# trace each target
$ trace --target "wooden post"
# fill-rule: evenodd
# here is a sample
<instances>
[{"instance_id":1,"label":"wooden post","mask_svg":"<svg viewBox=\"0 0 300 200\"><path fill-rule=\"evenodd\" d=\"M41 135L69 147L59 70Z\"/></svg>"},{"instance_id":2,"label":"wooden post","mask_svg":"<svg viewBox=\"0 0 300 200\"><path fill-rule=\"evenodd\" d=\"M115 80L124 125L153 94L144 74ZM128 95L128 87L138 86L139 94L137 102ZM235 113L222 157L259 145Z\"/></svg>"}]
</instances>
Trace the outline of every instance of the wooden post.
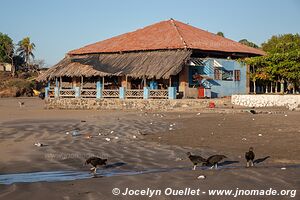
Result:
<instances>
[{"instance_id":1,"label":"wooden post","mask_svg":"<svg viewBox=\"0 0 300 200\"><path fill-rule=\"evenodd\" d=\"M171 76L169 78L169 87L172 87L172 83Z\"/></svg>"},{"instance_id":2,"label":"wooden post","mask_svg":"<svg viewBox=\"0 0 300 200\"><path fill-rule=\"evenodd\" d=\"M59 88L62 88L62 77L60 75Z\"/></svg>"},{"instance_id":3,"label":"wooden post","mask_svg":"<svg viewBox=\"0 0 300 200\"><path fill-rule=\"evenodd\" d=\"M147 87L146 81L146 77L144 75L143 77L144 87Z\"/></svg>"},{"instance_id":4,"label":"wooden post","mask_svg":"<svg viewBox=\"0 0 300 200\"><path fill-rule=\"evenodd\" d=\"M126 88L128 87L128 76L127 75L125 76Z\"/></svg>"},{"instance_id":5,"label":"wooden post","mask_svg":"<svg viewBox=\"0 0 300 200\"><path fill-rule=\"evenodd\" d=\"M104 91L104 83L105 85L104 75L102 78L102 87Z\"/></svg>"},{"instance_id":6,"label":"wooden post","mask_svg":"<svg viewBox=\"0 0 300 200\"><path fill-rule=\"evenodd\" d=\"M83 76L81 76L81 80L80 87L82 90L83 86Z\"/></svg>"}]
</instances>

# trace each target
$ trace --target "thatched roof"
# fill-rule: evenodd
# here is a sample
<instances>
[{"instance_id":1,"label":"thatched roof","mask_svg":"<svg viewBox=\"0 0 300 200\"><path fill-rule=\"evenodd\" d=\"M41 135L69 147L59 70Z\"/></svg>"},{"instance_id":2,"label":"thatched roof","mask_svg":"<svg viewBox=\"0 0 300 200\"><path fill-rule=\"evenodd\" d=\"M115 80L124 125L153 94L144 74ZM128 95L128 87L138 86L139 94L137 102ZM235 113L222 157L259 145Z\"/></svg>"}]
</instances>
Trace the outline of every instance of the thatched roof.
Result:
<instances>
[{"instance_id":1,"label":"thatched roof","mask_svg":"<svg viewBox=\"0 0 300 200\"><path fill-rule=\"evenodd\" d=\"M69 52L70 55L77 55L99 53L125 52L134 51L139 51L179 49L188 49L206 51L212 51L232 53L242 53L248 55L263 55L266 53L259 49L249 47L238 42L217 35L181 22L171 19L166 21L162 21L135 31L127 33L105 40L76 49Z\"/></svg>"},{"instance_id":2,"label":"thatched roof","mask_svg":"<svg viewBox=\"0 0 300 200\"><path fill-rule=\"evenodd\" d=\"M96 76L117 76L128 75L134 78L139 78L145 76L149 78L157 77L157 79L162 78L168 79L171 75L175 75L179 73L187 60L191 55L191 51L185 50L164 50L162 51L146 51L122 53L98 54L91 54L79 56L67 56L57 64L42 74L37 79L38 81L47 80L57 77L64 76L74 77L83 76L87 77Z\"/></svg>"}]
</instances>

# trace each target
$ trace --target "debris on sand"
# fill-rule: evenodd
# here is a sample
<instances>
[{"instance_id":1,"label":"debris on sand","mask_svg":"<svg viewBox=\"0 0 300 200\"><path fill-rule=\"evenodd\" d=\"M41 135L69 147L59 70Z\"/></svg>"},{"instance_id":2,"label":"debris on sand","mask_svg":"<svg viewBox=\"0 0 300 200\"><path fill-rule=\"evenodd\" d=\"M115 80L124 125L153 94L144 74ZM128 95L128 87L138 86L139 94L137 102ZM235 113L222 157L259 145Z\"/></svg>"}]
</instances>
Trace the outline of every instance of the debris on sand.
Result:
<instances>
[{"instance_id":1,"label":"debris on sand","mask_svg":"<svg viewBox=\"0 0 300 200\"><path fill-rule=\"evenodd\" d=\"M137 134L145 136L146 135L148 134L143 132L142 132L138 130L137 129Z\"/></svg>"},{"instance_id":2,"label":"debris on sand","mask_svg":"<svg viewBox=\"0 0 300 200\"><path fill-rule=\"evenodd\" d=\"M73 130L72 132L72 136L79 136L80 134L78 130Z\"/></svg>"},{"instance_id":3,"label":"debris on sand","mask_svg":"<svg viewBox=\"0 0 300 200\"><path fill-rule=\"evenodd\" d=\"M109 142L111 139L109 138L105 138L105 140Z\"/></svg>"},{"instance_id":4,"label":"debris on sand","mask_svg":"<svg viewBox=\"0 0 300 200\"><path fill-rule=\"evenodd\" d=\"M246 141L247 139L246 138L242 138L242 141Z\"/></svg>"},{"instance_id":5,"label":"debris on sand","mask_svg":"<svg viewBox=\"0 0 300 200\"><path fill-rule=\"evenodd\" d=\"M20 102L18 102L19 104L20 109L21 108L24 107L25 103L25 102L18 101Z\"/></svg>"},{"instance_id":6,"label":"debris on sand","mask_svg":"<svg viewBox=\"0 0 300 200\"><path fill-rule=\"evenodd\" d=\"M257 114L258 113L254 110L252 108L249 112L253 114Z\"/></svg>"},{"instance_id":7,"label":"debris on sand","mask_svg":"<svg viewBox=\"0 0 300 200\"><path fill-rule=\"evenodd\" d=\"M195 115L200 115L201 113L200 112Z\"/></svg>"},{"instance_id":8,"label":"debris on sand","mask_svg":"<svg viewBox=\"0 0 300 200\"><path fill-rule=\"evenodd\" d=\"M204 175L200 175L196 178L199 179L205 179L207 177Z\"/></svg>"},{"instance_id":9,"label":"debris on sand","mask_svg":"<svg viewBox=\"0 0 300 200\"><path fill-rule=\"evenodd\" d=\"M178 157L174 160L177 161L182 161L183 159Z\"/></svg>"},{"instance_id":10,"label":"debris on sand","mask_svg":"<svg viewBox=\"0 0 300 200\"><path fill-rule=\"evenodd\" d=\"M133 134L133 138L136 139L138 137L134 135Z\"/></svg>"},{"instance_id":11,"label":"debris on sand","mask_svg":"<svg viewBox=\"0 0 300 200\"><path fill-rule=\"evenodd\" d=\"M42 143L38 142L34 144L35 146L40 147L44 146Z\"/></svg>"},{"instance_id":12,"label":"debris on sand","mask_svg":"<svg viewBox=\"0 0 300 200\"><path fill-rule=\"evenodd\" d=\"M286 168L284 167L282 167L281 170L286 170Z\"/></svg>"},{"instance_id":13,"label":"debris on sand","mask_svg":"<svg viewBox=\"0 0 300 200\"><path fill-rule=\"evenodd\" d=\"M87 139L91 139L93 137L90 135L86 135L85 138Z\"/></svg>"}]
</instances>

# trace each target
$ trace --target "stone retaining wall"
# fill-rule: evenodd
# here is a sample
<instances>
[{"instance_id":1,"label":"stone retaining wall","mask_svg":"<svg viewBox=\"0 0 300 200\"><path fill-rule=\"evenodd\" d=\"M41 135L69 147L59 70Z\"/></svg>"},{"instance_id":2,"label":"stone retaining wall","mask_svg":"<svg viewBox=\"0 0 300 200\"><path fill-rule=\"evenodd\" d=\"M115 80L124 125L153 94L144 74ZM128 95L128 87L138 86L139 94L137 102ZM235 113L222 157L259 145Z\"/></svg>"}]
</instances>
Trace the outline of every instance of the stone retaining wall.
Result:
<instances>
[{"instance_id":1,"label":"stone retaining wall","mask_svg":"<svg viewBox=\"0 0 300 200\"><path fill-rule=\"evenodd\" d=\"M279 106L283 106L287 107L292 110L300 106L300 95L232 95L231 99L231 103L235 105L239 105L249 107L266 107Z\"/></svg>"},{"instance_id":2,"label":"stone retaining wall","mask_svg":"<svg viewBox=\"0 0 300 200\"><path fill-rule=\"evenodd\" d=\"M182 99L178 100L158 99L153 100L131 99L122 100L118 99L98 99L76 98L54 98L52 99L47 99L45 104L46 109L83 109L106 110L110 110L114 109L121 110L141 110L139 109L148 110L188 110L202 108L208 108L209 102L213 101L217 107L219 105L223 106L225 104L230 104L230 99L228 98L210 100L212 99Z\"/></svg>"}]
</instances>

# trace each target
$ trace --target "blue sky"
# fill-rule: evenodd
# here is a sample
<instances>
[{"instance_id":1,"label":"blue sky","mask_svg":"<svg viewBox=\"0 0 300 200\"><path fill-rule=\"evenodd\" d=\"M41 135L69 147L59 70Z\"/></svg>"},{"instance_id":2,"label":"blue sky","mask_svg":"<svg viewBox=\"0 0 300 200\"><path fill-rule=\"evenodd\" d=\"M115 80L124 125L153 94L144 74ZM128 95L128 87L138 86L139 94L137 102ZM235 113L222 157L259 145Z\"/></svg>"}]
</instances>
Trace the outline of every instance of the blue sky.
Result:
<instances>
[{"instance_id":1,"label":"blue sky","mask_svg":"<svg viewBox=\"0 0 300 200\"><path fill-rule=\"evenodd\" d=\"M1 0L0 25L0 32L8 34L16 43L24 37L29 36L36 45L36 50L34 53L37 59L44 59L47 65L50 66L57 63L68 51L127 32L164 20L172 18L214 33L221 31L229 38L237 41L245 38L258 44L260 44L275 34L294 33L300 33L300 1L296 0L254 0L250 1L234 0L213 0L209 1L195 0L126 0L112 0L106 1L94 0Z\"/></svg>"}]
</instances>

